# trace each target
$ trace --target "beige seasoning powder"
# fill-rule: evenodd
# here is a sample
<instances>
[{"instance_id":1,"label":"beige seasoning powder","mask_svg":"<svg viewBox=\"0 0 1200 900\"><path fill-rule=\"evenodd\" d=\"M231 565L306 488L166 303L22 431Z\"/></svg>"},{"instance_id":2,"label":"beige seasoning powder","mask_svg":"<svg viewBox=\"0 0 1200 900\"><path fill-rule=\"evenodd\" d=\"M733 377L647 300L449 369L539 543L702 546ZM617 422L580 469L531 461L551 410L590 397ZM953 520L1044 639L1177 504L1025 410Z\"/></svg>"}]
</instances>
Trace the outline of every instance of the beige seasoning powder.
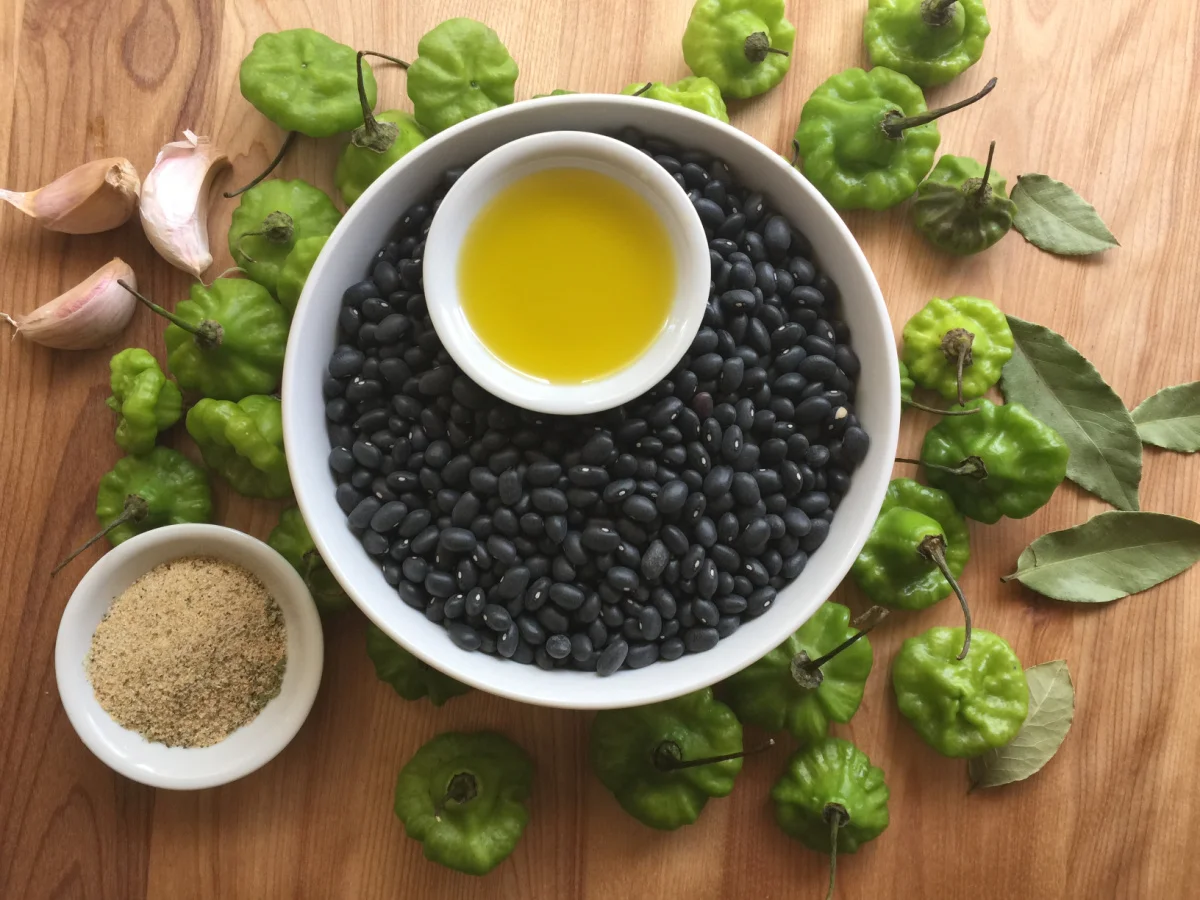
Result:
<instances>
[{"instance_id":1,"label":"beige seasoning powder","mask_svg":"<svg viewBox=\"0 0 1200 900\"><path fill-rule=\"evenodd\" d=\"M281 610L262 582L245 568L211 557L186 557L159 565L136 581L114 601L94 633L85 667L99 704L120 724L166 746L202 747L215 744L252 719L280 690L286 663L286 627Z\"/></svg>"}]
</instances>

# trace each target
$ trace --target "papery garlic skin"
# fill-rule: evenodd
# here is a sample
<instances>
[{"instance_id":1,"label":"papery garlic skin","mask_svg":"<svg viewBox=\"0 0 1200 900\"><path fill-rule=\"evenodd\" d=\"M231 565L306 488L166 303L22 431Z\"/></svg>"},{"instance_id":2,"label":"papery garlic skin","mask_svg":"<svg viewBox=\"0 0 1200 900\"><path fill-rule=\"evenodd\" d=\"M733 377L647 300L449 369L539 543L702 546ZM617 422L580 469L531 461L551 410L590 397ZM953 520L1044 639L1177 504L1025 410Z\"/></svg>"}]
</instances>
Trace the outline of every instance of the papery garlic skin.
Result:
<instances>
[{"instance_id":1,"label":"papery garlic skin","mask_svg":"<svg viewBox=\"0 0 1200 900\"><path fill-rule=\"evenodd\" d=\"M27 314L14 317L0 311L0 318L16 328L15 335L51 348L73 350L99 348L109 343L125 329L138 303L135 297L117 282L121 279L136 290L136 278L131 267L121 259L116 257L78 285Z\"/></svg>"},{"instance_id":2,"label":"papery garlic skin","mask_svg":"<svg viewBox=\"0 0 1200 900\"><path fill-rule=\"evenodd\" d=\"M154 167L146 177L141 194L140 213L143 228L148 239L162 257L179 269L198 277L212 264L207 228L208 199L213 177L230 164L227 155L213 146L210 139L184 130L185 140L168 143L159 152Z\"/></svg>"},{"instance_id":3,"label":"papery garlic skin","mask_svg":"<svg viewBox=\"0 0 1200 900\"><path fill-rule=\"evenodd\" d=\"M40 225L50 230L70 234L93 234L117 228L130 219L137 205L141 183L134 165L125 158L107 158L86 163L71 170L40 189L28 192L0 191L0 198L34 218Z\"/></svg>"}]
</instances>

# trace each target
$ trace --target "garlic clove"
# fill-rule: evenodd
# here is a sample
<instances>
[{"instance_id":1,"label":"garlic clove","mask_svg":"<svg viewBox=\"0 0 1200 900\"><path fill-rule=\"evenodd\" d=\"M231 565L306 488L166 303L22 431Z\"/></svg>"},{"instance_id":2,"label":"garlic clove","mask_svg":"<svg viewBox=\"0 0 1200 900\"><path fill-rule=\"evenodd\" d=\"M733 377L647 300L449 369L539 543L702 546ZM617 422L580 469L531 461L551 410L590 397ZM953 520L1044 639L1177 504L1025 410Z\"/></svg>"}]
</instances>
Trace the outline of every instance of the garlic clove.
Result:
<instances>
[{"instance_id":1,"label":"garlic clove","mask_svg":"<svg viewBox=\"0 0 1200 900\"><path fill-rule=\"evenodd\" d=\"M16 328L14 334L47 347L72 350L98 348L110 342L125 329L137 305L137 299L119 284L117 280L124 280L136 289L136 279L131 267L119 258L114 258L81 283L27 314L14 317L0 311L0 318Z\"/></svg>"},{"instance_id":2,"label":"garlic clove","mask_svg":"<svg viewBox=\"0 0 1200 900\"><path fill-rule=\"evenodd\" d=\"M185 140L168 143L160 151L142 189L140 208L141 221L147 238L163 258L178 268L198 277L212 264L207 228L208 198L214 176L230 164L227 155L215 147L209 138L199 137L189 130L184 130Z\"/></svg>"},{"instance_id":3,"label":"garlic clove","mask_svg":"<svg viewBox=\"0 0 1200 900\"><path fill-rule=\"evenodd\" d=\"M70 234L92 234L117 228L131 217L137 204L141 184L134 165L125 158L107 158L86 163L71 170L40 189L28 192L0 191L0 198L26 213L47 229Z\"/></svg>"}]
</instances>

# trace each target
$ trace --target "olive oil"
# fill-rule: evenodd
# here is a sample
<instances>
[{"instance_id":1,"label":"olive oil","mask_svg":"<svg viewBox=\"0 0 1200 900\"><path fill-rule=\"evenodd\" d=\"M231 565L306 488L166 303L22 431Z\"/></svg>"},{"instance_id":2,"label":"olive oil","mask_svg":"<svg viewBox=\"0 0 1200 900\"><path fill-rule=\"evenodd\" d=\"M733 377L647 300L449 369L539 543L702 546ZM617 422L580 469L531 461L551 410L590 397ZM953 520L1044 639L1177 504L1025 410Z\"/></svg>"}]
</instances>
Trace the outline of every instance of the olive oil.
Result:
<instances>
[{"instance_id":1,"label":"olive oil","mask_svg":"<svg viewBox=\"0 0 1200 900\"><path fill-rule=\"evenodd\" d=\"M458 280L464 311L475 333L497 358L518 371L550 383L581 383L604 377L629 365L650 347L666 322L675 290L675 261L667 229L651 205L633 189L609 176L582 168L564 167L543 170L519 179L492 198L468 230L460 255Z\"/></svg>"}]
</instances>

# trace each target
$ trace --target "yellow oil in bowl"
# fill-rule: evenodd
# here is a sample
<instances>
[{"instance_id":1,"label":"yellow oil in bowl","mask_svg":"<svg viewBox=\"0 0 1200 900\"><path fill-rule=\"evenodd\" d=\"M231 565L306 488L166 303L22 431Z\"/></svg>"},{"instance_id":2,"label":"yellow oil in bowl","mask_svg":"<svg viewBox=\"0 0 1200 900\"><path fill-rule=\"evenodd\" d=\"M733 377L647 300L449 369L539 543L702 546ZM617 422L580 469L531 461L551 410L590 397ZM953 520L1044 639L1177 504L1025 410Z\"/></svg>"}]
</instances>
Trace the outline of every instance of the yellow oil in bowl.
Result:
<instances>
[{"instance_id":1,"label":"yellow oil in bowl","mask_svg":"<svg viewBox=\"0 0 1200 900\"><path fill-rule=\"evenodd\" d=\"M468 230L461 249L458 276L459 291L466 318L480 340L502 362L526 375L552 383L583 383L608 376L635 361L650 347L667 321L675 290L675 261L668 230L651 205L631 187L608 175L582 168L566 167L542 170L514 181L490 200Z\"/></svg>"}]
</instances>

